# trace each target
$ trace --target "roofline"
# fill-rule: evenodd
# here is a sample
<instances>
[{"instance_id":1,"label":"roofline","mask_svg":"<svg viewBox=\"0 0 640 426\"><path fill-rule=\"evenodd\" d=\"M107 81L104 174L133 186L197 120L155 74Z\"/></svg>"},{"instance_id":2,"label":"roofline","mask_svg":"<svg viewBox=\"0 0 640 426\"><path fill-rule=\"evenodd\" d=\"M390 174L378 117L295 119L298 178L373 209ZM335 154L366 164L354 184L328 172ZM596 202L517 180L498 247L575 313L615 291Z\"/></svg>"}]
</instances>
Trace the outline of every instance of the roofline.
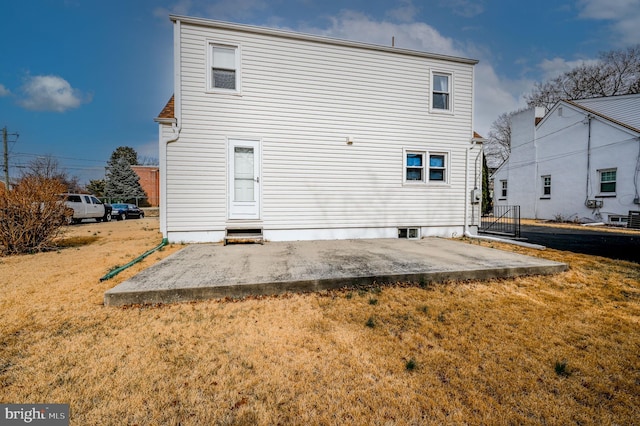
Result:
<instances>
[{"instance_id":1,"label":"roofline","mask_svg":"<svg viewBox=\"0 0 640 426\"><path fill-rule=\"evenodd\" d=\"M478 64L478 60L446 55L440 54L436 54L413 50L345 40L296 32L288 30L277 29L236 23L177 15L169 14L170 20L174 22L178 21L190 24L238 31L257 34L269 35L279 37L320 43L386 52L439 60L449 61L472 65Z\"/></svg>"},{"instance_id":2,"label":"roofline","mask_svg":"<svg viewBox=\"0 0 640 426\"><path fill-rule=\"evenodd\" d=\"M155 120L154 121L161 124L173 124L177 123L177 122L176 118L163 118L157 117L153 119Z\"/></svg>"},{"instance_id":3,"label":"roofline","mask_svg":"<svg viewBox=\"0 0 640 426\"><path fill-rule=\"evenodd\" d=\"M579 104L570 100L560 100L557 105L562 102L580 109L588 113L599 117L633 132L640 133L640 129L638 129L625 123L619 121Z\"/></svg>"}]
</instances>

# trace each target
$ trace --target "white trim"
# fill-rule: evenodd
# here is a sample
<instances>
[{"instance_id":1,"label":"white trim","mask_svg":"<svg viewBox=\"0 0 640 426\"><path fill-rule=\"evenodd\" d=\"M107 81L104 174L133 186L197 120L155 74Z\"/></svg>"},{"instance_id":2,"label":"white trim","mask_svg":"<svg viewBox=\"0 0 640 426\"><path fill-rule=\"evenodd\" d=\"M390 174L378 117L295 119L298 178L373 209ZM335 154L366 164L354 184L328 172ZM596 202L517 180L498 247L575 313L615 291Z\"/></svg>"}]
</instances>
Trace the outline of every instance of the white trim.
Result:
<instances>
[{"instance_id":1,"label":"white trim","mask_svg":"<svg viewBox=\"0 0 640 426\"><path fill-rule=\"evenodd\" d=\"M227 220L231 221L238 220L259 220L262 216L262 183L261 179L262 169L262 139L238 138L226 137L227 162L226 166L227 170ZM253 204L248 202L244 205L237 204L232 200L234 180L233 182L234 165L234 160L232 146L244 146L254 148L254 179L257 179L254 189L254 199Z\"/></svg>"},{"instance_id":2,"label":"white trim","mask_svg":"<svg viewBox=\"0 0 640 426\"><path fill-rule=\"evenodd\" d=\"M430 150L425 148L407 147L403 147L402 153L403 157L402 162L403 166L402 171L402 184L408 186L448 187L450 186L451 160L451 151L445 150ZM423 174L421 181L406 180L407 160L407 154L414 153L423 155ZM445 157L444 174L444 181L431 180L429 179L430 165L430 155L442 155Z\"/></svg>"},{"instance_id":3,"label":"white trim","mask_svg":"<svg viewBox=\"0 0 640 426\"><path fill-rule=\"evenodd\" d=\"M266 241L296 241L319 240L367 239L388 238L398 239L398 229L403 227L394 227L356 228L309 229L273 230L263 229L263 236ZM420 238L431 237L453 238L462 236L465 228L461 225L459 226L445 226L429 227L413 226L410 228L419 228Z\"/></svg>"},{"instance_id":4,"label":"white trim","mask_svg":"<svg viewBox=\"0 0 640 426\"><path fill-rule=\"evenodd\" d=\"M182 80L181 75L181 21L176 19L174 27L174 93L174 117L176 120L176 124L179 128L182 122L181 107L181 96L182 92L181 85Z\"/></svg>"},{"instance_id":5,"label":"white trim","mask_svg":"<svg viewBox=\"0 0 640 426\"><path fill-rule=\"evenodd\" d=\"M455 79L455 73L451 71L435 69L431 69L430 72L429 99L429 112L432 113L437 114L454 115L455 111L454 98L454 93L455 87L454 83ZM449 96L449 104L447 109L441 109L433 107L434 79L434 75L448 76L449 82L448 92Z\"/></svg>"},{"instance_id":6,"label":"white trim","mask_svg":"<svg viewBox=\"0 0 640 426\"><path fill-rule=\"evenodd\" d=\"M242 91L241 49L241 44L235 41L215 38L217 39L205 39L205 46L206 67L205 74L205 92L210 93L234 95L241 95ZM213 47L215 46L230 48L235 49L235 89L214 88L212 78L213 56Z\"/></svg>"},{"instance_id":7,"label":"white trim","mask_svg":"<svg viewBox=\"0 0 640 426\"><path fill-rule=\"evenodd\" d=\"M472 65L478 64L478 60L446 55L430 53L394 47L344 40L323 36L300 33L286 30L263 27L199 18L170 14L169 17L171 21L181 20L186 23L195 25L249 33L268 35L297 40L302 40L322 43L326 44L359 48L377 51L392 52L392 53L453 62Z\"/></svg>"}]
</instances>

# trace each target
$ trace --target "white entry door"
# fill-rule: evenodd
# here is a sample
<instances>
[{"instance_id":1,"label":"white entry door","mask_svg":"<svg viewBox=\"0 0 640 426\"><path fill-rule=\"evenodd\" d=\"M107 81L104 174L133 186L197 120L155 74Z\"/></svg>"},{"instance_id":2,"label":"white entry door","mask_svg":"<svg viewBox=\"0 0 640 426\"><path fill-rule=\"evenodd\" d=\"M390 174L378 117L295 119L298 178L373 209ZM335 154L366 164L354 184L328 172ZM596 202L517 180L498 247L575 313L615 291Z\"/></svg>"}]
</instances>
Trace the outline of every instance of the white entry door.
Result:
<instances>
[{"instance_id":1,"label":"white entry door","mask_svg":"<svg viewBox=\"0 0 640 426\"><path fill-rule=\"evenodd\" d=\"M229 173L228 177L229 181L229 219L259 219L260 215L260 154L259 149L260 145L259 141L232 139L229 143L228 155Z\"/></svg>"}]
</instances>

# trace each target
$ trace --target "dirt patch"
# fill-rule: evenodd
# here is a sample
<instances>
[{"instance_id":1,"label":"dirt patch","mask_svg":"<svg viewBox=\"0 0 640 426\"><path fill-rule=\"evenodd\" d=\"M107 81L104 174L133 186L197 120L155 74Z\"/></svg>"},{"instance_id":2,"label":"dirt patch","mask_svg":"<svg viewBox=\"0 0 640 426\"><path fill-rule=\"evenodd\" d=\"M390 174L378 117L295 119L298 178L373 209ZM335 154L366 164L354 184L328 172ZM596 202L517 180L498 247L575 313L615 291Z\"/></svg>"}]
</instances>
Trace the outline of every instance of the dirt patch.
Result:
<instances>
[{"instance_id":1,"label":"dirt patch","mask_svg":"<svg viewBox=\"0 0 640 426\"><path fill-rule=\"evenodd\" d=\"M97 237L85 244L46 253L0 259L0 403L71 403L71 424L260 424L633 424L637 421L640 396L638 349L640 345L640 273L636 264L552 250L536 251L516 246L474 241L470 242L569 263L570 271L551 276L425 286L414 283L357 290L253 298L240 301L209 301L161 306L109 308L102 305L104 291L181 247L176 244L154 254L112 280L100 283L103 274L161 243L156 218L74 226L68 230L68 238Z\"/></svg>"}]
</instances>

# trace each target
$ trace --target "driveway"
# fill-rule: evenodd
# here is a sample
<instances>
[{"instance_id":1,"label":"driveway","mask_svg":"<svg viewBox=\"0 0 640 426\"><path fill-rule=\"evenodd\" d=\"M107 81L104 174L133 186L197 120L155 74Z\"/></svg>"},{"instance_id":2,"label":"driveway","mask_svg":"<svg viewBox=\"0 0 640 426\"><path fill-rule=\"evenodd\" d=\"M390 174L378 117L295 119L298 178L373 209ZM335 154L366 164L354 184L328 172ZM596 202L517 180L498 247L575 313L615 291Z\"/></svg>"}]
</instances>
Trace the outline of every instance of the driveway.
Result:
<instances>
[{"instance_id":1,"label":"driveway","mask_svg":"<svg viewBox=\"0 0 640 426\"><path fill-rule=\"evenodd\" d=\"M592 228L583 230L559 228L544 226L521 225L521 236L527 238L528 242L543 245L550 248L578 253L607 257L613 259L627 260L640 263L640 234L628 234L620 232L610 232L598 231Z\"/></svg>"}]
</instances>

